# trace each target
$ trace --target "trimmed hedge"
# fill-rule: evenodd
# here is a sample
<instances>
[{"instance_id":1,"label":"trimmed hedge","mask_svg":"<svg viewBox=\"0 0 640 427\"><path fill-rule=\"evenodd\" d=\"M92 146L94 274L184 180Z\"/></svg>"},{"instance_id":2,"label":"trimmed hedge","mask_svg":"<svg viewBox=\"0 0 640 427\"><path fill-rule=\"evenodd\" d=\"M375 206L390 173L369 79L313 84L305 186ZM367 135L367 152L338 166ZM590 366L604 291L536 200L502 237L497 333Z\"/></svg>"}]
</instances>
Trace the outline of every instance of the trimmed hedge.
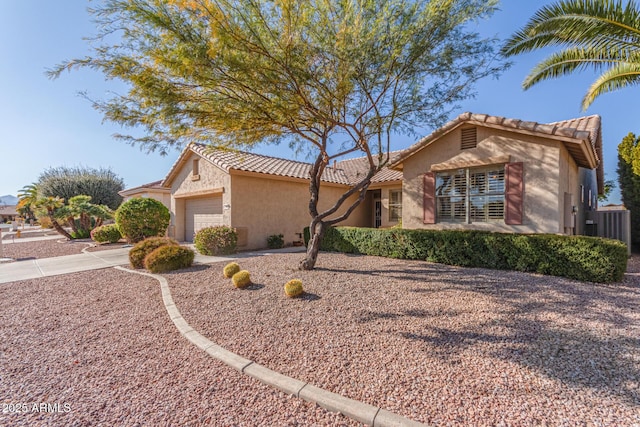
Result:
<instances>
[{"instance_id":1,"label":"trimmed hedge","mask_svg":"<svg viewBox=\"0 0 640 427\"><path fill-rule=\"evenodd\" d=\"M619 281L623 278L627 263L627 247L620 241L593 237L540 234L512 234L477 231L440 230L378 229L349 227L327 228L320 250L371 255L404 259L420 260L451 265L523 271L571 278L575 280L607 283Z\"/></svg>"},{"instance_id":2,"label":"trimmed hedge","mask_svg":"<svg viewBox=\"0 0 640 427\"><path fill-rule=\"evenodd\" d=\"M194 238L194 246L201 254L210 256L221 255L226 255L235 253L237 249L237 232L233 228L225 226L211 226L200 229L196 234Z\"/></svg>"}]
</instances>

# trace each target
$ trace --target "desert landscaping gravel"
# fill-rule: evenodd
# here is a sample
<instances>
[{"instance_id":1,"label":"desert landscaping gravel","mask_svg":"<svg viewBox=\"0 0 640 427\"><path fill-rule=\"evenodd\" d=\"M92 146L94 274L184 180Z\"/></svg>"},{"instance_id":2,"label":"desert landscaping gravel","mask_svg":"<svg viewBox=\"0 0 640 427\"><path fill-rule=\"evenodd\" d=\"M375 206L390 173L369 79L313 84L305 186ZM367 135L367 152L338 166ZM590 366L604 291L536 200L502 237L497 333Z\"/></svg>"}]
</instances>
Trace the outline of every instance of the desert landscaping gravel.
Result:
<instances>
[{"instance_id":1,"label":"desert landscaping gravel","mask_svg":"<svg viewBox=\"0 0 640 427\"><path fill-rule=\"evenodd\" d=\"M554 277L481 269L467 269L421 262L336 254L321 254L315 271L301 272L296 269L301 254L284 254L239 260L241 267L250 271L254 285L245 290L236 289L221 274L223 263L166 274L176 303L188 324L211 340L240 355L282 373L354 399L375 405L415 420L433 425L551 425L640 426L640 279L637 258L630 263L631 273L623 283L606 285L578 282ZM301 299L288 299L283 293L283 284L294 277L302 280L307 294Z\"/></svg>"},{"instance_id":2,"label":"desert landscaping gravel","mask_svg":"<svg viewBox=\"0 0 640 427\"><path fill-rule=\"evenodd\" d=\"M177 306L194 329L233 352L289 376L431 425L488 425L640 426L640 256L631 257L625 282L608 285L584 283L554 277L481 269L467 269L422 262L322 253L315 271L297 271L301 253L239 259L241 267L250 271L254 285L236 290L221 274L223 262L165 274ZM357 423L266 386L219 363L181 337L165 312L156 279L110 269L1 284L0 295L4 303L0 318L0 425L203 425L226 426L353 425ZM293 278L301 278L307 293L300 299L285 298L283 284ZM49 242L36 242L31 251L44 251Z\"/></svg>"},{"instance_id":3,"label":"desert landscaping gravel","mask_svg":"<svg viewBox=\"0 0 640 427\"><path fill-rule=\"evenodd\" d=\"M0 316L0 426L201 426L235 426L358 425L338 414L329 413L316 405L286 395L232 369L223 365L192 345L179 334L165 312L157 280L116 270L112 268L0 285L0 295L3 305Z\"/></svg>"},{"instance_id":4,"label":"desert landscaping gravel","mask_svg":"<svg viewBox=\"0 0 640 427\"><path fill-rule=\"evenodd\" d=\"M61 256L79 254L84 248L88 248L92 243L89 239L85 239L68 241L61 235L59 239L54 239L26 242L18 242L18 238L15 243L3 243L3 257L12 258L18 261L28 259L37 259Z\"/></svg>"}]
</instances>

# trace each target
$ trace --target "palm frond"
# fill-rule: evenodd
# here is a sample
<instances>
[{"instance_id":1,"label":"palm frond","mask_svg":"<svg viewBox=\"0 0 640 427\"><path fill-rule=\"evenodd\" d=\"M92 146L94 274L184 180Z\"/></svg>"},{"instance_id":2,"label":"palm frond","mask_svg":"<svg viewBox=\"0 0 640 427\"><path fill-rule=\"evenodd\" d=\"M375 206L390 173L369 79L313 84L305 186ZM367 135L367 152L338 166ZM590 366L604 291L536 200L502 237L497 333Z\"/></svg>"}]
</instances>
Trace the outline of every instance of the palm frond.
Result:
<instances>
[{"instance_id":1,"label":"palm frond","mask_svg":"<svg viewBox=\"0 0 640 427\"><path fill-rule=\"evenodd\" d=\"M509 56L532 51L541 47L554 46L577 46L597 48L607 48L613 50L626 50L640 47L640 11L633 0L629 1L625 6L624 2L619 0L564 0L552 5L546 6L539 10L523 29L517 32L507 40L502 49L504 55Z\"/></svg>"},{"instance_id":2,"label":"palm frond","mask_svg":"<svg viewBox=\"0 0 640 427\"><path fill-rule=\"evenodd\" d=\"M602 74L590 87L582 102L582 107L585 111L593 102L600 95L630 86L640 84L640 62L632 63L621 63L614 66Z\"/></svg>"},{"instance_id":3,"label":"palm frond","mask_svg":"<svg viewBox=\"0 0 640 427\"><path fill-rule=\"evenodd\" d=\"M611 51L607 49L592 49L570 48L554 53L541 62L537 64L524 81L522 85L524 89L528 89L541 81L559 77L570 74L576 71L582 71L589 68L599 71L608 67L627 61L628 57L622 57L615 51Z\"/></svg>"}]
</instances>

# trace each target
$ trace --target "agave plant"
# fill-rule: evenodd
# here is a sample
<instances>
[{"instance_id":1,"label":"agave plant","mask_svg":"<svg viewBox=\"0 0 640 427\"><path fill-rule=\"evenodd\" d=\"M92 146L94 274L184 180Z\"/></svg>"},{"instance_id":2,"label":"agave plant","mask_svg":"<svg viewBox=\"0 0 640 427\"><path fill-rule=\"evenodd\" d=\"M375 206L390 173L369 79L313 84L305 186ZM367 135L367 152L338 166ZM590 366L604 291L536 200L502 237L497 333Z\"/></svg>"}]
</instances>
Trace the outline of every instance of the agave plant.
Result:
<instances>
[{"instance_id":1,"label":"agave plant","mask_svg":"<svg viewBox=\"0 0 640 427\"><path fill-rule=\"evenodd\" d=\"M503 55L511 56L532 51L546 47L562 47L562 50L552 54L537 65L524 80L523 86L526 90L541 81L559 77L587 69L594 69L601 74L592 84L582 100L582 107L585 111L597 97L603 94L640 83L640 10L634 0L564 0L540 9L523 28L508 39L502 50Z\"/></svg>"}]
</instances>

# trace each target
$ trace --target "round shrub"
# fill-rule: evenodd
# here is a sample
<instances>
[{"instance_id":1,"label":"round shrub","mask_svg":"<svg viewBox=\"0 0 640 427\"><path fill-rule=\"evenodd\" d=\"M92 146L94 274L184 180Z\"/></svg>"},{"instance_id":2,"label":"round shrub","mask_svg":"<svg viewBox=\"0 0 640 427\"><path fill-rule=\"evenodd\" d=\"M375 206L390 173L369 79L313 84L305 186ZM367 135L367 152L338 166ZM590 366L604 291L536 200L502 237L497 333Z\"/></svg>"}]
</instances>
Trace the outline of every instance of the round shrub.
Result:
<instances>
[{"instance_id":1,"label":"round shrub","mask_svg":"<svg viewBox=\"0 0 640 427\"><path fill-rule=\"evenodd\" d=\"M272 235L267 238L267 245L269 249L279 249L284 247L284 236L281 234L277 235Z\"/></svg>"},{"instance_id":2,"label":"round shrub","mask_svg":"<svg viewBox=\"0 0 640 427\"><path fill-rule=\"evenodd\" d=\"M232 281L235 287L238 288L243 288L251 284L250 276L249 272L245 270L241 270L233 275L232 277Z\"/></svg>"},{"instance_id":3,"label":"round shrub","mask_svg":"<svg viewBox=\"0 0 640 427\"><path fill-rule=\"evenodd\" d=\"M300 295L304 292L302 284L302 281L298 279L293 279L289 281L284 285L285 294L287 295L287 296L292 298Z\"/></svg>"},{"instance_id":4,"label":"round shrub","mask_svg":"<svg viewBox=\"0 0 640 427\"><path fill-rule=\"evenodd\" d=\"M115 243L119 241L122 236L116 224L110 224L94 228L90 234L91 239L98 243Z\"/></svg>"},{"instance_id":5,"label":"round shrub","mask_svg":"<svg viewBox=\"0 0 640 427\"><path fill-rule=\"evenodd\" d=\"M178 242L172 239L164 237L150 237L136 244L129 252L129 259L130 263L133 268L144 268L144 260L148 255L159 247L168 246L179 246Z\"/></svg>"},{"instance_id":6,"label":"round shrub","mask_svg":"<svg viewBox=\"0 0 640 427\"><path fill-rule=\"evenodd\" d=\"M240 267L237 263L233 262L228 264L224 267L223 272L224 277L228 278L232 278L234 275L240 271Z\"/></svg>"},{"instance_id":7,"label":"round shrub","mask_svg":"<svg viewBox=\"0 0 640 427\"><path fill-rule=\"evenodd\" d=\"M166 245L158 248L151 252L144 260L144 264L146 268L153 273L159 273L171 271L189 267L193 264L194 256L195 256L194 251L187 247L176 245Z\"/></svg>"},{"instance_id":8,"label":"round shrub","mask_svg":"<svg viewBox=\"0 0 640 427\"><path fill-rule=\"evenodd\" d=\"M157 236L161 236L165 234L170 222L170 214L168 209L160 202L154 199L148 198L134 198L122 204L117 210L115 214L116 223L122 235L126 238L129 243L136 243L143 240L148 237Z\"/></svg>"},{"instance_id":9,"label":"round shrub","mask_svg":"<svg viewBox=\"0 0 640 427\"><path fill-rule=\"evenodd\" d=\"M204 255L223 255L235 253L237 246L237 234L235 230L226 226L213 226L200 229L196 234L194 240L194 245L199 252Z\"/></svg>"}]
</instances>

